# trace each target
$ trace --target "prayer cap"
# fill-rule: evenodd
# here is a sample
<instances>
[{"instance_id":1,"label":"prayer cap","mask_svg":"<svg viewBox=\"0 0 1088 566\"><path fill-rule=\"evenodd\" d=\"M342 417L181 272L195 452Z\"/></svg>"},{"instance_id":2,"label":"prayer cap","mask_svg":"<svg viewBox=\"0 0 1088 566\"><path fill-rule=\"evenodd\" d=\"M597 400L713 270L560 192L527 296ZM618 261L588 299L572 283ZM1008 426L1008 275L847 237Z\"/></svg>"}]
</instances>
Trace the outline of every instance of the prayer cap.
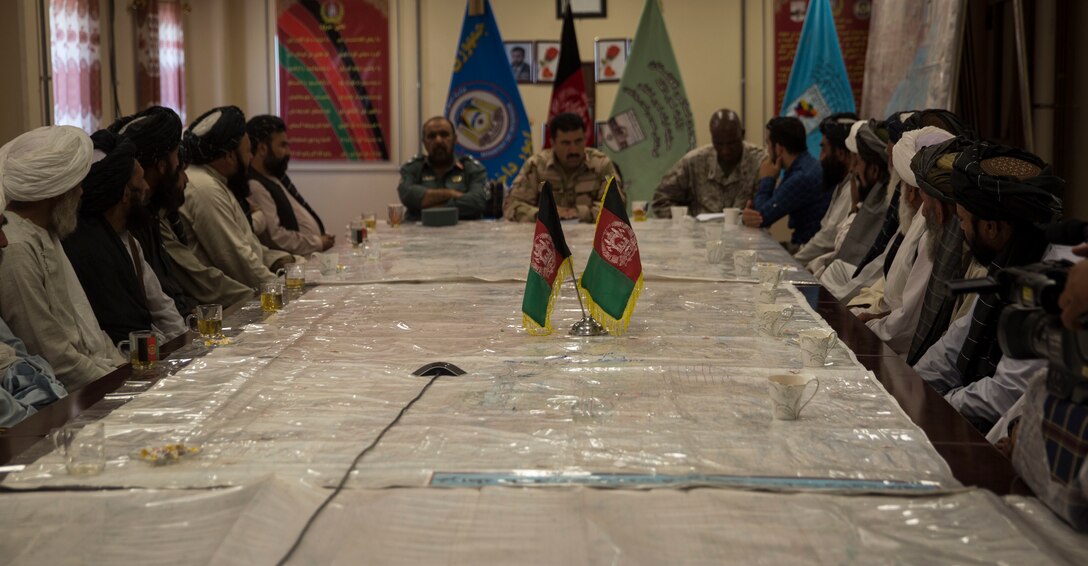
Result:
<instances>
[{"instance_id":1,"label":"prayer cap","mask_svg":"<svg viewBox=\"0 0 1088 566\"><path fill-rule=\"evenodd\" d=\"M962 137L956 137L937 144L930 145L917 152L911 162L911 168L917 181L917 186L930 196L937 199L946 204L955 204L951 176L953 163L958 154L974 143L966 138Z\"/></svg>"},{"instance_id":2,"label":"prayer cap","mask_svg":"<svg viewBox=\"0 0 1088 566\"><path fill-rule=\"evenodd\" d=\"M165 158L181 144L183 125L177 113L172 109L160 106L152 106L138 113L118 119L109 126L108 130L132 141L136 149L136 159L142 164L150 164Z\"/></svg>"},{"instance_id":3,"label":"prayer cap","mask_svg":"<svg viewBox=\"0 0 1088 566\"><path fill-rule=\"evenodd\" d=\"M856 148L856 152L860 156L867 162L879 162L886 165L889 159L886 140L882 139L877 133L875 129L877 121L867 121L862 123L857 129L854 136L854 144Z\"/></svg>"},{"instance_id":4,"label":"prayer cap","mask_svg":"<svg viewBox=\"0 0 1088 566\"><path fill-rule=\"evenodd\" d=\"M918 182L911 167L912 161L917 153L925 147L943 142L954 137L951 133L934 126L927 126L920 129L905 132L901 138L893 147L892 160L896 171L904 182L913 187L918 187Z\"/></svg>"},{"instance_id":5,"label":"prayer cap","mask_svg":"<svg viewBox=\"0 0 1088 566\"><path fill-rule=\"evenodd\" d=\"M909 117L904 119L904 125L907 131L919 129L928 126L934 126L951 133L956 136L960 136L970 139L976 139L976 135L973 129L952 112L942 109L928 109L912 113Z\"/></svg>"},{"instance_id":6,"label":"prayer cap","mask_svg":"<svg viewBox=\"0 0 1088 566\"><path fill-rule=\"evenodd\" d=\"M94 146L94 158L89 172L83 181L83 193L80 205L80 216L96 216L103 213L121 201L136 164L136 146L129 140L107 130L100 130L91 136Z\"/></svg>"},{"instance_id":7,"label":"prayer cap","mask_svg":"<svg viewBox=\"0 0 1088 566\"><path fill-rule=\"evenodd\" d=\"M1064 185L1064 180L1052 174L1050 166L1037 156L1019 149L986 141L981 141L973 144L958 155L953 164L952 181L956 203L962 206L972 214L985 220L1035 223L1044 224L1054 222L1062 213L1062 201L1060 194Z\"/></svg>"},{"instance_id":8,"label":"prayer cap","mask_svg":"<svg viewBox=\"0 0 1088 566\"><path fill-rule=\"evenodd\" d=\"M845 148L846 140L851 131L850 129L853 124L857 122L857 115L849 111L849 113L835 113L822 120L819 126L820 132L824 136L835 146L839 148Z\"/></svg>"},{"instance_id":9,"label":"prayer cap","mask_svg":"<svg viewBox=\"0 0 1088 566\"><path fill-rule=\"evenodd\" d=\"M888 140L896 144L902 136L909 128L904 122L917 111L905 111L903 112L894 112L885 120L882 123L883 128L887 130L888 134Z\"/></svg>"},{"instance_id":10,"label":"prayer cap","mask_svg":"<svg viewBox=\"0 0 1088 566\"><path fill-rule=\"evenodd\" d=\"M82 129L71 126L46 126L24 133L0 148L0 187L9 201L36 202L60 195L76 187L86 175L90 167L92 151L92 141Z\"/></svg>"},{"instance_id":11,"label":"prayer cap","mask_svg":"<svg viewBox=\"0 0 1088 566\"><path fill-rule=\"evenodd\" d=\"M193 121L184 134L184 140L189 158L193 164L202 165L209 163L238 148L243 138L246 134L244 113L237 106L226 106L210 110Z\"/></svg>"}]
</instances>

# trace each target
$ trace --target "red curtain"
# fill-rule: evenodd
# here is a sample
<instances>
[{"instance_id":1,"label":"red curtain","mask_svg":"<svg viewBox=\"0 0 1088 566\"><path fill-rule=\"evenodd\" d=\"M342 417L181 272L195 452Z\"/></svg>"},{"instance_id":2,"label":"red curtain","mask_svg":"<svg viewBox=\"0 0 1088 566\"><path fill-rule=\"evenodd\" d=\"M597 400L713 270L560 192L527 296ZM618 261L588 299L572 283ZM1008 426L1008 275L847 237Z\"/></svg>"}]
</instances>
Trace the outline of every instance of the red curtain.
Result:
<instances>
[{"instance_id":1,"label":"red curtain","mask_svg":"<svg viewBox=\"0 0 1088 566\"><path fill-rule=\"evenodd\" d=\"M136 20L137 36L137 102L140 109L155 105L168 107L176 111L184 123L186 119L184 96L184 41L182 27L182 6L178 0L147 0L137 8Z\"/></svg>"},{"instance_id":2,"label":"red curtain","mask_svg":"<svg viewBox=\"0 0 1088 566\"><path fill-rule=\"evenodd\" d=\"M99 128L102 110L101 97L101 56L99 22L99 0L50 0L51 50L54 108L54 124L79 126L90 133Z\"/></svg>"}]
</instances>

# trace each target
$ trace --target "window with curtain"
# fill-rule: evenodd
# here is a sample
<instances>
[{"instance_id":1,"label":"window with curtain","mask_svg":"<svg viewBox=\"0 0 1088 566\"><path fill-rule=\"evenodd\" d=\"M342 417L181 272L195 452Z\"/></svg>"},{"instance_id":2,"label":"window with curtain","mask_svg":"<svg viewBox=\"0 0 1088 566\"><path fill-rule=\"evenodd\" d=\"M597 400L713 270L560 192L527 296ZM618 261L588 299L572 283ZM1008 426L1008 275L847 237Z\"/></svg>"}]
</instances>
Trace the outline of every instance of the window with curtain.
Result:
<instances>
[{"instance_id":1,"label":"window with curtain","mask_svg":"<svg viewBox=\"0 0 1088 566\"><path fill-rule=\"evenodd\" d=\"M168 107L176 111L184 123L186 119L184 96L184 45L182 25L182 13L185 8L179 0L144 0L136 4L137 96L137 102L140 109L155 105Z\"/></svg>"},{"instance_id":2,"label":"window with curtain","mask_svg":"<svg viewBox=\"0 0 1088 566\"><path fill-rule=\"evenodd\" d=\"M100 15L99 0L50 0L49 5L51 57L53 89L54 124L79 126L90 133L99 128L102 114Z\"/></svg>"}]
</instances>

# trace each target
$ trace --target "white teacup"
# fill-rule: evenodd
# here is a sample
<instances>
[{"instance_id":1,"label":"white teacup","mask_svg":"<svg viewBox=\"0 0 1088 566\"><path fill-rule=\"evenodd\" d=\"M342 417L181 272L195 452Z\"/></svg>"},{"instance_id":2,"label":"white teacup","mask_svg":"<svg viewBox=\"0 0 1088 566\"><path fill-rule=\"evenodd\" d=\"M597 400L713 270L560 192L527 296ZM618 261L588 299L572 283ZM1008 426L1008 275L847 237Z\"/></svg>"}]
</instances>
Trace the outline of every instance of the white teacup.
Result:
<instances>
[{"instance_id":1,"label":"white teacup","mask_svg":"<svg viewBox=\"0 0 1088 566\"><path fill-rule=\"evenodd\" d=\"M688 208L684 206L670 206L670 210L671 216L673 223L678 224L683 222L686 220L688 213Z\"/></svg>"},{"instance_id":2,"label":"white teacup","mask_svg":"<svg viewBox=\"0 0 1088 566\"><path fill-rule=\"evenodd\" d=\"M826 362L827 357L831 349L837 342L837 335L833 330L820 328L811 328L799 332L802 357L804 367L823 367Z\"/></svg>"},{"instance_id":3,"label":"white teacup","mask_svg":"<svg viewBox=\"0 0 1088 566\"><path fill-rule=\"evenodd\" d=\"M334 275L337 273L339 260L339 254L335 252L320 253L320 270L323 276Z\"/></svg>"},{"instance_id":4,"label":"white teacup","mask_svg":"<svg viewBox=\"0 0 1088 566\"><path fill-rule=\"evenodd\" d=\"M754 297L758 305L759 304L774 304L776 301L777 290L774 285L766 284L757 284L754 289Z\"/></svg>"},{"instance_id":5,"label":"white teacup","mask_svg":"<svg viewBox=\"0 0 1088 566\"><path fill-rule=\"evenodd\" d=\"M756 251L752 250L740 250L734 252L733 256L734 264L735 277L747 278L751 277L756 258Z\"/></svg>"},{"instance_id":6,"label":"white teacup","mask_svg":"<svg viewBox=\"0 0 1088 566\"><path fill-rule=\"evenodd\" d=\"M723 208L723 230L735 230L739 224L740 214L741 212L739 208Z\"/></svg>"},{"instance_id":7,"label":"white teacup","mask_svg":"<svg viewBox=\"0 0 1088 566\"><path fill-rule=\"evenodd\" d=\"M794 308L790 305L768 304L758 304L756 307L756 326L759 331L764 334L777 337L782 335L782 331L794 314Z\"/></svg>"},{"instance_id":8,"label":"white teacup","mask_svg":"<svg viewBox=\"0 0 1088 566\"><path fill-rule=\"evenodd\" d=\"M713 240L707 242L706 249L706 255L708 263L713 264L720 264L724 259L726 252L726 248L721 240Z\"/></svg>"},{"instance_id":9,"label":"white teacup","mask_svg":"<svg viewBox=\"0 0 1088 566\"><path fill-rule=\"evenodd\" d=\"M769 377L769 391L773 409L774 418L781 420L795 420L799 418L801 412L814 397L818 391L820 386L818 378L812 376L787 374L785 375L773 375ZM816 382L816 386L809 398L802 403L805 389L811 382Z\"/></svg>"},{"instance_id":10,"label":"white teacup","mask_svg":"<svg viewBox=\"0 0 1088 566\"><path fill-rule=\"evenodd\" d=\"M755 265L756 274L761 284L771 284L777 287L781 279L783 268L781 265L770 263L764 263L762 262Z\"/></svg>"}]
</instances>

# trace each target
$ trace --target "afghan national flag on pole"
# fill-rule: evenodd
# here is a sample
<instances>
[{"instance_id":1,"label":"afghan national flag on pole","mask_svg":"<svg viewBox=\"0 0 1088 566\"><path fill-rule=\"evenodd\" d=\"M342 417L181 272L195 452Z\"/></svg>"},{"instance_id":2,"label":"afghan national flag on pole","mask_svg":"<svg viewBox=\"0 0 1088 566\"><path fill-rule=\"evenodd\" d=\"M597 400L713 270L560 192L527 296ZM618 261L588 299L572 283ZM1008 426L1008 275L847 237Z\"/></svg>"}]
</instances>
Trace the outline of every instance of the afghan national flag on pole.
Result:
<instances>
[{"instance_id":1,"label":"afghan national flag on pole","mask_svg":"<svg viewBox=\"0 0 1088 566\"><path fill-rule=\"evenodd\" d=\"M553 118L562 113L572 113L581 117L586 126L586 147L594 147L594 124L591 118L582 66L575 33L573 16L568 1L564 13L559 60L551 97L547 121L549 125ZM544 148L551 147L550 135L545 134L544 139Z\"/></svg>"},{"instance_id":2,"label":"afghan national flag on pole","mask_svg":"<svg viewBox=\"0 0 1088 566\"><path fill-rule=\"evenodd\" d=\"M806 128L808 149L813 156L819 157L821 136L819 125L822 120L835 112L855 112L855 103L838 39L830 0L810 0L784 97L781 115L799 118Z\"/></svg>"},{"instance_id":3,"label":"afghan national flag on pole","mask_svg":"<svg viewBox=\"0 0 1088 566\"><path fill-rule=\"evenodd\" d=\"M659 0L646 0L633 42L632 47L604 133L604 151L622 172L625 192L629 200L650 200L661 179L696 143L696 133L692 113L666 27L659 6Z\"/></svg>"},{"instance_id":4,"label":"afghan national flag on pole","mask_svg":"<svg viewBox=\"0 0 1088 566\"><path fill-rule=\"evenodd\" d=\"M559 216L550 183L544 182L540 192L536 226L522 307L524 328L532 335L545 335L552 332L550 317L563 280L571 275L571 253L566 243Z\"/></svg>"},{"instance_id":5,"label":"afghan national flag on pole","mask_svg":"<svg viewBox=\"0 0 1088 566\"><path fill-rule=\"evenodd\" d=\"M455 57L445 115L455 127L458 153L467 154L476 158L488 169L488 179L509 185L532 153L531 129L513 73L505 72L510 66L493 12L488 0L469 0Z\"/></svg>"},{"instance_id":6,"label":"afghan national flag on pole","mask_svg":"<svg viewBox=\"0 0 1088 566\"><path fill-rule=\"evenodd\" d=\"M613 335L621 335L626 329L643 285L642 270L637 241L614 177L608 183L596 224L593 249L578 285L586 307L597 321Z\"/></svg>"}]
</instances>

